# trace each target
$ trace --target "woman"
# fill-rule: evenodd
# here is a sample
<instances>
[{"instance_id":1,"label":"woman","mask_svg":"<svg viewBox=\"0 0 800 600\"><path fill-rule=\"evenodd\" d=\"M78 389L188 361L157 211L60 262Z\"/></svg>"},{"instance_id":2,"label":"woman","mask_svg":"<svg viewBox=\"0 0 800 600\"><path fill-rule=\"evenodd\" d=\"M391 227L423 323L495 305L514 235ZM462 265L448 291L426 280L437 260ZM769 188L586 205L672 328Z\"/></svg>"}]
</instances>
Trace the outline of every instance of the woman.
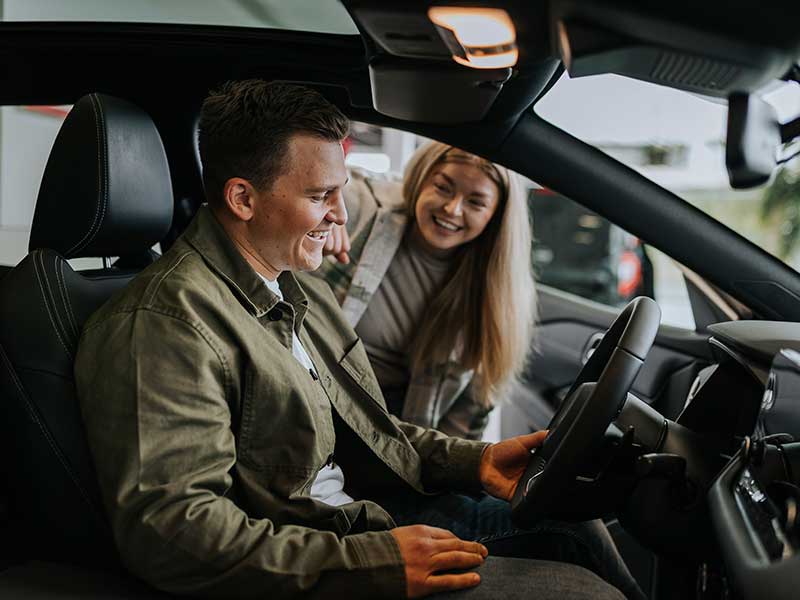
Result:
<instances>
[{"instance_id":1,"label":"woman","mask_svg":"<svg viewBox=\"0 0 800 600\"><path fill-rule=\"evenodd\" d=\"M419 148L408 163L403 182L379 180L354 171L344 196L349 215L347 229L339 228L326 241L326 253L334 255L318 272L329 281L344 311L364 343L391 412L409 422L462 437L480 438L490 411L505 386L521 370L531 342L535 310L535 296L531 265L531 232L525 200L517 176L499 165L445 144L433 142Z\"/></svg>"},{"instance_id":2,"label":"woman","mask_svg":"<svg viewBox=\"0 0 800 600\"><path fill-rule=\"evenodd\" d=\"M349 217L346 229L337 227L327 240L325 251L331 256L317 272L330 283L346 315L363 342L391 412L410 422L461 437L480 438L489 412L505 386L521 369L531 343L535 309L535 293L531 265L531 232L525 199L516 176L505 168L448 145L432 141L418 149L407 164L403 182L372 178L354 170L344 196ZM529 530L518 529L512 522L508 503L486 495L414 498L400 493L386 497L375 498L399 524L423 523L452 531L464 539L474 539L489 545L493 554L570 562L589 568L624 592L627 598L644 598L600 520L571 524L545 520ZM462 527L455 515L470 525Z\"/></svg>"}]
</instances>

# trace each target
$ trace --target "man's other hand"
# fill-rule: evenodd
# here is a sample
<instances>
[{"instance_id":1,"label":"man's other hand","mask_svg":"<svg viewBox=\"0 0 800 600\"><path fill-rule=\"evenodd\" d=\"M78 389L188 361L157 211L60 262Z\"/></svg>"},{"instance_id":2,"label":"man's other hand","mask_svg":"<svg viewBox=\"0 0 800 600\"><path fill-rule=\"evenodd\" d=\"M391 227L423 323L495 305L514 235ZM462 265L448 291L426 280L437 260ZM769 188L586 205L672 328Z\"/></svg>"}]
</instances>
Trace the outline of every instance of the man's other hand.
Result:
<instances>
[{"instance_id":1,"label":"man's other hand","mask_svg":"<svg viewBox=\"0 0 800 600\"><path fill-rule=\"evenodd\" d=\"M342 264L349 264L350 261L348 253L351 247L349 237L346 228L342 225L338 225L334 224L325 242L323 249L323 256L332 255Z\"/></svg>"},{"instance_id":2,"label":"man's other hand","mask_svg":"<svg viewBox=\"0 0 800 600\"><path fill-rule=\"evenodd\" d=\"M442 571L470 569L481 565L489 551L480 543L461 540L448 530L422 525L414 525L396 528L391 531L399 546L401 555L404 561L407 586L407 596L412 599L436 593L457 590L477 586L480 582L480 577L476 572L440 574Z\"/></svg>"},{"instance_id":3,"label":"man's other hand","mask_svg":"<svg viewBox=\"0 0 800 600\"><path fill-rule=\"evenodd\" d=\"M511 501L519 480L528 465L531 450L541 445L547 434L546 429L529 434L515 437L487 446L481 458L479 470L480 480L485 490L490 494L498 498Z\"/></svg>"}]
</instances>

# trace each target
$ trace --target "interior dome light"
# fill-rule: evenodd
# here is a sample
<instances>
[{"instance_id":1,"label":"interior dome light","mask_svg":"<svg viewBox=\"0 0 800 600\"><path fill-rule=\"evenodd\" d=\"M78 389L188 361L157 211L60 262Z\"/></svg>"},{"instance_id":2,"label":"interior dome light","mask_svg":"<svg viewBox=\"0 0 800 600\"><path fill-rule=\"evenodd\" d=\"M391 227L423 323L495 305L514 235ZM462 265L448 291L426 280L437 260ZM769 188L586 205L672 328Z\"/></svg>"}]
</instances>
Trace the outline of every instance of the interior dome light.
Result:
<instances>
[{"instance_id":1,"label":"interior dome light","mask_svg":"<svg viewBox=\"0 0 800 600\"><path fill-rule=\"evenodd\" d=\"M428 17L436 26L443 39L453 54L453 59L460 64L474 68L505 68L514 66L518 59L515 28L506 10L490 8L443 7L431 7L428 11Z\"/></svg>"}]
</instances>

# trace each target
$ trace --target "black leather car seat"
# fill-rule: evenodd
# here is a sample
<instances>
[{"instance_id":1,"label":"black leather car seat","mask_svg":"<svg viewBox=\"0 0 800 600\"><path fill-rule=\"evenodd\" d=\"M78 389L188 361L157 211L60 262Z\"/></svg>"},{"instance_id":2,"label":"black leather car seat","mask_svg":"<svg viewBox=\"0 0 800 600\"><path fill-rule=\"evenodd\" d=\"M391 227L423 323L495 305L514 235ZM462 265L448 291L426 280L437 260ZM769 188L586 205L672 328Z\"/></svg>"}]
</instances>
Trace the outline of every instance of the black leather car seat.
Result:
<instances>
[{"instance_id":1,"label":"black leather car seat","mask_svg":"<svg viewBox=\"0 0 800 600\"><path fill-rule=\"evenodd\" d=\"M73 363L82 326L88 317L136 274L139 268L108 267L89 271L75 271L66 260L81 257L120 257L125 265L142 265L150 260L150 248L164 237L171 225L173 201L168 164L160 137L148 114L125 100L93 93L78 100L65 120L51 151L39 191L27 257L0 280L0 440L13 533L4 542L14 544L14 556L97 566L116 563L116 554L102 506L76 396L73 375Z\"/></svg>"}]
</instances>

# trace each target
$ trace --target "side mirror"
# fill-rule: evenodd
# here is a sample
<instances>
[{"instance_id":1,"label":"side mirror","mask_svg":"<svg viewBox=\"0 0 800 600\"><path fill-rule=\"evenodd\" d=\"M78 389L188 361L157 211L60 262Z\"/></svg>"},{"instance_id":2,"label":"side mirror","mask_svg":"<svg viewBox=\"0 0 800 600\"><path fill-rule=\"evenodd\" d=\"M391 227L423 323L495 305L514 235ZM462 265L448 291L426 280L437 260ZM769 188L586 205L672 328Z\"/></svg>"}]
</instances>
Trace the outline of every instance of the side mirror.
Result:
<instances>
[{"instance_id":1,"label":"side mirror","mask_svg":"<svg viewBox=\"0 0 800 600\"><path fill-rule=\"evenodd\" d=\"M776 166L776 158L777 150L782 142L781 126L774 107L759 97L745 93L734 93L729 96L726 149L726 165L731 186L737 189L756 187L767 182Z\"/></svg>"}]
</instances>

